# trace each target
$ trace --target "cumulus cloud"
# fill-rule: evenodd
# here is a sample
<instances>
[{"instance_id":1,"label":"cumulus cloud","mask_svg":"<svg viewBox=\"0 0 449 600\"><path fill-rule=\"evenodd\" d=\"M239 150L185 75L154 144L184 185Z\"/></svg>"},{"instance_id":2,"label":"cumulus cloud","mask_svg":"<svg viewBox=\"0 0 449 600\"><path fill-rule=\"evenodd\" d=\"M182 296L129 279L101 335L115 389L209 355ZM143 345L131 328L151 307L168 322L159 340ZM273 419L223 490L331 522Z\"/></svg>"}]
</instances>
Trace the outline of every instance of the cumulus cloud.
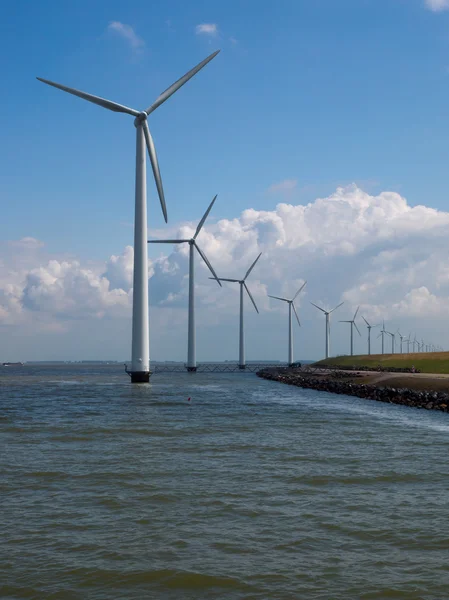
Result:
<instances>
[{"instance_id":1,"label":"cumulus cloud","mask_svg":"<svg viewBox=\"0 0 449 600\"><path fill-rule=\"evenodd\" d=\"M449 8L449 0L425 0L426 6L431 10L435 12L439 12L441 11L448 10Z\"/></svg>"},{"instance_id":2,"label":"cumulus cloud","mask_svg":"<svg viewBox=\"0 0 449 600\"><path fill-rule=\"evenodd\" d=\"M441 318L449 315L449 262L447 256L447 230L449 226L449 212L442 212L426 206L410 206L399 193L387 192L372 196L353 184L305 205L281 202L272 210L245 209L238 217L206 223L198 238L199 244L220 277L241 278L260 251L264 254L247 280L261 313L258 317L248 303L249 328L253 317L263 324L267 339L277 335L284 306L269 299L267 293L290 297L306 279L309 284L298 299L302 327L301 334L312 356L320 314L308 302L334 306L344 300L338 319L346 319L360 305L360 314L376 323L383 319L392 322L394 328L432 328ZM129 246L100 265L85 265L73 258L48 256L41 242L25 238L17 242L0 244L0 324L9 327L22 324L45 326L55 331L71 322L118 322L131 316L133 249ZM157 313L157 326L176 324L182 333L187 318L188 280L188 244L158 246L159 255L151 260L149 266L151 311ZM196 254L196 295L201 324L222 329L214 337L224 336L237 318L238 306L238 286L226 284L221 288L209 279L210 271ZM184 223L171 236L187 239L193 235L196 224ZM333 331L335 352L338 348L338 339L345 340L347 331L334 322ZM435 325L435 335L449 334L443 327Z\"/></svg>"},{"instance_id":3,"label":"cumulus cloud","mask_svg":"<svg viewBox=\"0 0 449 600\"><path fill-rule=\"evenodd\" d=\"M209 36L214 37L216 36L218 32L218 28L216 24L214 23L202 23L204 24L200 24L195 27L195 33L198 35L205 35Z\"/></svg>"},{"instance_id":4,"label":"cumulus cloud","mask_svg":"<svg viewBox=\"0 0 449 600\"><path fill-rule=\"evenodd\" d=\"M122 23L118 21L113 21L109 23L107 30L113 34L117 35L123 39L129 44L134 51L140 51L145 47L145 43L143 39L136 34L133 28L129 25Z\"/></svg>"}]
</instances>

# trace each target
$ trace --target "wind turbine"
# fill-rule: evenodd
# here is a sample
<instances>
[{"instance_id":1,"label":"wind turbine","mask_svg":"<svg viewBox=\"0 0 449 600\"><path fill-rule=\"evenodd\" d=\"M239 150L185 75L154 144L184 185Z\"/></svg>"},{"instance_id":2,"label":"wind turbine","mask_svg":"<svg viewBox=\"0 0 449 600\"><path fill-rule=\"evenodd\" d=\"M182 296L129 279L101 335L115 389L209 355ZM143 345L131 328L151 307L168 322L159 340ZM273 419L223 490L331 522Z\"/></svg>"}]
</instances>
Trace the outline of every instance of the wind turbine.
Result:
<instances>
[{"instance_id":1,"label":"wind turbine","mask_svg":"<svg viewBox=\"0 0 449 600\"><path fill-rule=\"evenodd\" d=\"M297 297L304 288L307 282L305 282L300 288L292 299L288 299L280 297L268 295L271 298L277 299L288 303L289 307L289 324L288 347L288 364L290 367L293 363L293 342L292 319L292 310L293 310L299 326L301 326L297 312L295 307L294 302Z\"/></svg>"},{"instance_id":2,"label":"wind turbine","mask_svg":"<svg viewBox=\"0 0 449 600\"><path fill-rule=\"evenodd\" d=\"M353 327L355 327L359 335L360 336L361 336L360 332L355 322L355 319L359 310L359 307L357 307L354 316L352 320L342 320L339 322L350 323L350 355L353 356Z\"/></svg>"},{"instance_id":3,"label":"wind turbine","mask_svg":"<svg viewBox=\"0 0 449 600\"><path fill-rule=\"evenodd\" d=\"M381 337L381 351L383 355L384 353L384 334L387 333L388 333L385 329L385 323L383 319L383 322L382 329L378 337Z\"/></svg>"},{"instance_id":4,"label":"wind turbine","mask_svg":"<svg viewBox=\"0 0 449 600\"><path fill-rule=\"evenodd\" d=\"M374 326L370 325L363 315L362 317L366 324L368 329L368 355L371 355L371 330L373 327L377 327L380 325L376 325Z\"/></svg>"},{"instance_id":5,"label":"wind turbine","mask_svg":"<svg viewBox=\"0 0 449 600\"><path fill-rule=\"evenodd\" d=\"M332 310L328 311L311 302L311 304L321 311L325 314L325 359L329 358L330 348L330 314L336 310L345 303L343 302L338 305Z\"/></svg>"},{"instance_id":6,"label":"wind turbine","mask_svg":"<svg viewBox=\"0 0 449 600\"><path fill-rule=\"evenodd\" d=\"M153 104L143 111L139 111L97 96L87 93L41 78L36 78L42 82L91 102L114 112L125 113L135 117L134 124L136 131L136 160L135 193L134 250L132 339L132 355L131 370L127 371L131 377L131 383L145 383L150 379L149 334L148 272L147 239L147 210L145 143L147 147L164 218L167 223L167 212L162 182L154 143L147 122L148 116L161 105L218 54L219 50L210 55L164 91Z\"/></svg>"},{"instance_id":7,"label":"wind turbine","mask_svg":"<svg viewBox=\"0 0 449 600\"><path fill-rule=\"evenodd\" d=\"M178 244L189 243L189 299L188 322L188 348L187 371L193 372L197 371L196 356L195 313L195 301L194 266L195 248L203 260L218 283L221 288L221 283L218 279L216 274L210 262L204 253L199 247L196 241L197 237L201 230L212 208L217 197L217 194L213 199L198 225L194 235L191 239L163 240L149 240L148 243L169 243Z\"/></svg>"},{"instance_id":8,"label":"wind turbine","mask_svg":"<svg viewBox=\"0 0 449 600\"><path fill-rule=\"evenodd\" d=\"M412 336L411 331L407 339L408 340L404 340L407 342L407 352L409 355L410 351L411 336L411 334Z\"/></svg>"},{"instance_id":9,"label":"wind turbine","mask_svg":"<svg viewBox=\"0 0 449 600\"><path fill-rule=\"evenodd\" d=\"M392 354L396 353L395 352L395 334L388 331L385 331L385 333L391 336L392 344Z\"/></svg>"},{"instance_id":10,"label":"wind turbine","mask_svg":"<svg viewBox=\"0 0 449 600\"><path fill-rule=\"evenodd\" d=\"M405 335L404 337L400 332L398 328L397 335L399 336L400 340L400 353L403 354L403 343L405 339Z\"/></svg>"},{"instance_id":11,"label":"wind turbine","mask_svg":"<svg viewBox=\"0 0 449 600\"><path fill-rule=\"evenodd\" d=\"M240 322L239 345L239 369L246 369L245 354L244 319L244 295L243 290L245 289L254 306L257 313L259 313L257 306L252 296L246 283L246 280L258 261L262 253L260 253L248 270L242 280L225 278L209 278L212 279L217 279L217 281L224 281L228 282L239 283L240 287Z\"/></svg>"}]
</instances>

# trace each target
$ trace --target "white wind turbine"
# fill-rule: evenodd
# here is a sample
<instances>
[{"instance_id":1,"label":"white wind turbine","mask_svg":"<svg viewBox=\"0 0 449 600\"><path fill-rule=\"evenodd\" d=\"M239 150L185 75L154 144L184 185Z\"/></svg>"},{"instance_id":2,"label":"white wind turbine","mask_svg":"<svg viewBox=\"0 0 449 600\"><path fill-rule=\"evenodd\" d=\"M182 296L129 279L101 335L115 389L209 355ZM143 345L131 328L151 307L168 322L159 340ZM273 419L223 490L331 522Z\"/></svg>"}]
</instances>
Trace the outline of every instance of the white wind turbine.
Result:
<instances>
[{"instance_id":1,"label":"white wind turbine","mask_svg":"<svg viewBox=\"0 0 449 600\"><path fill-rule=\"evenodd\" d=\"M387 332L388 333L385 329L385 323L383 319L383 322L382 329L378 337L381 337L381 353L384 354L384 336Z\"/></svg>"},{"instance_id":2,"label":"white wind turbine","mask_svg":"<svg viewBox=\"0 0 449 600\"><path fill-rule=\"evenodd\" d=\"M354 316L352 320L342 320L339 322L350 323L350 355L353 356L353 327L355 327L359 335L360 336L361 336L360 332L355 322L355 319L358 313L359 309L359 307L357 307Z\"/></svg>"},{"instance_id":3,"label":"white wind turbine","mask_svg":"<svg viewBox=\"0 0 449 600\"><path fill-rule=\"evenodd\" d=\"M262 253L261 252L252 264L246 273L244 278L242 280L225 278L215 278L219 281L224 281L228 282L239 283L240 287L240 322L239 345L239 369L246 369L245 354L244 319L244 296L243 289L245 289L254 306L257 313L259 313L257 306L252 296L246 283L246 280L258 261Z\"/></svg>"},{"instance_id":4,"label":"white wind turbine","mask_svg":"<svg viewBox=\"0 0 449 600\"><path fill-rule=\"evenodd\" d=\"M196 249L199 254L220 286L221 284L210 262L204 253L199 247L196 239L202 228L212 208L217 197L216 194L198 225L194 235L191 239L148 240L148 243L166 243L179 244L188 243L190 247L189 250L189 298L188 321L188 347L187 370L194 373L197 369L196 358L195 312L195 297L194 293L195 289L194 276L194 250Z\"/></svg>"},{"instance_id":5,"label":"white wind turbine","mask_svg":"<svg viewBox=\"0 0 449 600\"><path fill-rule=\"evenodd\" d=\"M368 355L371 355L371 329L379 326L380 325L376 325L374 326L370 325L363 315L362 317L366 324L368 329Z\"/></svg>"},{"instance_id":6,"label":"white wind turbine","mask_svg":"<svg viewBox=\"0 0 449 600\"><path fill-rule=\"evenodd\" d=\"M407 341L407 352L409 355L410 351L410 345L412 342L411 337L412 333L410 331L410 333L406 341Z\"/></svg>"},{"instance_id":7,"label":"white wind turbine","mask_svg":"<svg viewBox=\"0 0 449 600\"><path fill-rule=\"evenodd\" d=\"M400 340L400 353L403 354L403 344L405 340L405 336L403 336L400 332L398 328L397 335L399 336Z\"/></svg>"},{"instance_id":8,"label":"white wind turbine","mask_svg":"<svg viewBox=\"0 0 449 600\"><path fill-rule=\"evenodd\" d=\"M293 364L293 339L292 316L292 311L293 311L297 320L299 326L301 326L300 322L294 303L295 300L304 288L307 282L305 282L300 288L292 299L288 299L276 296L268 295L271 298L277 299L284 302L287 302L289 306L289 319L288 352L288 364L289 366Z\"/></svg>"},{"instance_id":9,"label":"white wind turbine","mask_svg":"<svg viewBox=\"0 0 449 600\"><path fill-rule=\"evenodd\" d=\"M170 97L220 52L216 51L201 62L163 92L152 105L143 111L139 111L97 96L87 93L41 78L36 78L42 82L115 112L125 113L135 117L134 124L136 128L136 160L135 193L134 250L132 340L132 357L131 368L128 372L133 383L148 383L150 376L148 279L147 230L146 164L145 155L145 142L147 147L158 193L164 217L167 223L167 211L161 177L154 143L147 122L147 117Z\"/></svg>"},{"instance_id":10,"label":"white wind turbine","mask_svg":"<svg viewBox=\"0 0 449 600\"><path fill-rule=\"evenodd\" d=\"M336 310L345 303L343 302L338 305L332 310L328 311L311 302L311 304L321 311L325 314L325 358L329 358L330 348L330 314Z\"/></svg>"},{"instance_id":11,"label":"white wind turbine","mask_svg":"<svg viewBox=\"0 0 449 600\"><path fill-rule=\"evenodd\" d=\"M385 333L391 336L392 346L392 354L396 353L395 352L395 334L388 331L385 331Z\"/></svg>"}]
</instances>

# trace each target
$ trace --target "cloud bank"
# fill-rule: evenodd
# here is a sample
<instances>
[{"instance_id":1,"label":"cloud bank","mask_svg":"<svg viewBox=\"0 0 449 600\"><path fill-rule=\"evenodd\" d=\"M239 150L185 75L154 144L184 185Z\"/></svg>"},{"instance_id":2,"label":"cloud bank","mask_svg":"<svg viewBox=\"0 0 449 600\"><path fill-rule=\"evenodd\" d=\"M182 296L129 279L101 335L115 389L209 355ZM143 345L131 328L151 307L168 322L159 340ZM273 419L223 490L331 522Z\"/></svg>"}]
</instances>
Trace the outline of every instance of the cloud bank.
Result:
<instances>
[{"instance_id":1,"label":"cloud bank","mask_svg":"<svg viewBox=\"0 0 449 600\"><path fill-rule=\"evenodd\" d=\"M272 328L284 327L285 307L267 298L267 293L290 297L305 279L309 283L300 300L301 334L311 348L319 348L314 340L321 316L308 301L329 306L345 301L336 319L345 319L360 305L360 313L373 322L384 319L403 329L434 331L433 342L444 345L444 337L448 332L443 322L449 315L449 263L447 253L447 230L449 226L449 214L426 206L411 206L398 193L388 192L371 195L354 185L305 205L280 202L271 212L247 208L235 219L224 219L204 227L198 241L220 277L242 277L260 251L264 254L249 278L249 285L261 312L257 317L248 302L249 327L266 327L267 341ZM101 264L84 266L77 260L47 255L43 243L30 237L0 245L0 328L26 327L31 331L73 331L77 322L107 322L112 330L120 322L129 322L131 312L133 248L127 247ZM150 300L160 333L175 326L185 329L188 292L188 245L168 246L159 246L160 256L150 261ZM197 305L201 312L201 326L215 328L215 339L219 340L229 325L235 323L238 310L238 287L226 283L222 290L210 279L206 265L197 257ZM336 350L345 351L346 329L334 324ZM193 236L196 224L185 223L178 228L177 236L184 239ZM168 343L166 359L175 350ZM123 347L125 356L129 348Z\"/></svg>"}]
</instances>

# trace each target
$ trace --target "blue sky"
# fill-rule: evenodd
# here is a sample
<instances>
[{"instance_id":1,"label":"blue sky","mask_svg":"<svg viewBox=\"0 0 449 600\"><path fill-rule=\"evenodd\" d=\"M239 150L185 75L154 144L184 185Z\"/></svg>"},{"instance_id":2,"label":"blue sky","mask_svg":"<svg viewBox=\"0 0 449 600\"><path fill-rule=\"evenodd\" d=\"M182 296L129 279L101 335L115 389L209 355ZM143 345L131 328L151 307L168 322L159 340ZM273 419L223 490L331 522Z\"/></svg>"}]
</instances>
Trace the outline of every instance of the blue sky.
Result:
<instances>
[{"instance_id":1,"label":"blue sky","mask_svg":"<svg viewBox=\"0 0 449 600\"><path fill-rule=\"evenodd\" d=\"M3 215L0 234L5 239L26 234L45 240L52 250L68 249L80 255L100 257L132 239L132 231L122 224L132 221L134 136L131 116L115 115L38 83L36 74L140 108L147 106L171 82L215 48L223 48L220 56L153 116L151 124L157 146L172 223L198 216L210 197L220 192L219 216L231 217L253 202L259 208L272 208L274 200L265 190L277 180L298 179L298 200L303 201L331 192L339 182L361 181L369 186L399 190L412 204L423 202L445 209L446 195L446 163L449 150L449 14L426 11L423 0L332 0L264 2L256 1L196 2L172 1L155 3L91 2L14 2L3 6L1 48L3 54L1 145ZM121 36L107 30L111 20L129 24L146 45L136 51ZM197 23L217 23L218 36L194 35ZM150 181L150 226L162 224Z\"/></svg>"},{"instance_id":2,"label":"blue sky","mask_svg":"<svg viewBox=\"0 0 449 600\"><path fill-rule=\"evenodd\" d=\"M340 0L223 1L105 2L40 0L10 2L2 6L0 45L2 60L0 132L1 200L0 240L4 242L29 237L42 241L49 256L71 256L86 263L106 260L132 242L134 178L134 129L131 117L110 112L42 84L34 78L40 76L96 94L139 109L145 108L170 84L216 48L223 50L217 58L149 118L159 157L171 226L199 219L214 194L220 194L212 220L238 218L245 208L272 211L283 200L299 206L332 194L338 186L353 182L370 195L392 190L407 199L409 206L423 205L447 211L447 159L449 150L449 17L444 0ZM160 229L163 225L152 178L148 176L149 228ZM201 23L216 27L201 33L196 30Z\"/></svg>"}]
</instances>

